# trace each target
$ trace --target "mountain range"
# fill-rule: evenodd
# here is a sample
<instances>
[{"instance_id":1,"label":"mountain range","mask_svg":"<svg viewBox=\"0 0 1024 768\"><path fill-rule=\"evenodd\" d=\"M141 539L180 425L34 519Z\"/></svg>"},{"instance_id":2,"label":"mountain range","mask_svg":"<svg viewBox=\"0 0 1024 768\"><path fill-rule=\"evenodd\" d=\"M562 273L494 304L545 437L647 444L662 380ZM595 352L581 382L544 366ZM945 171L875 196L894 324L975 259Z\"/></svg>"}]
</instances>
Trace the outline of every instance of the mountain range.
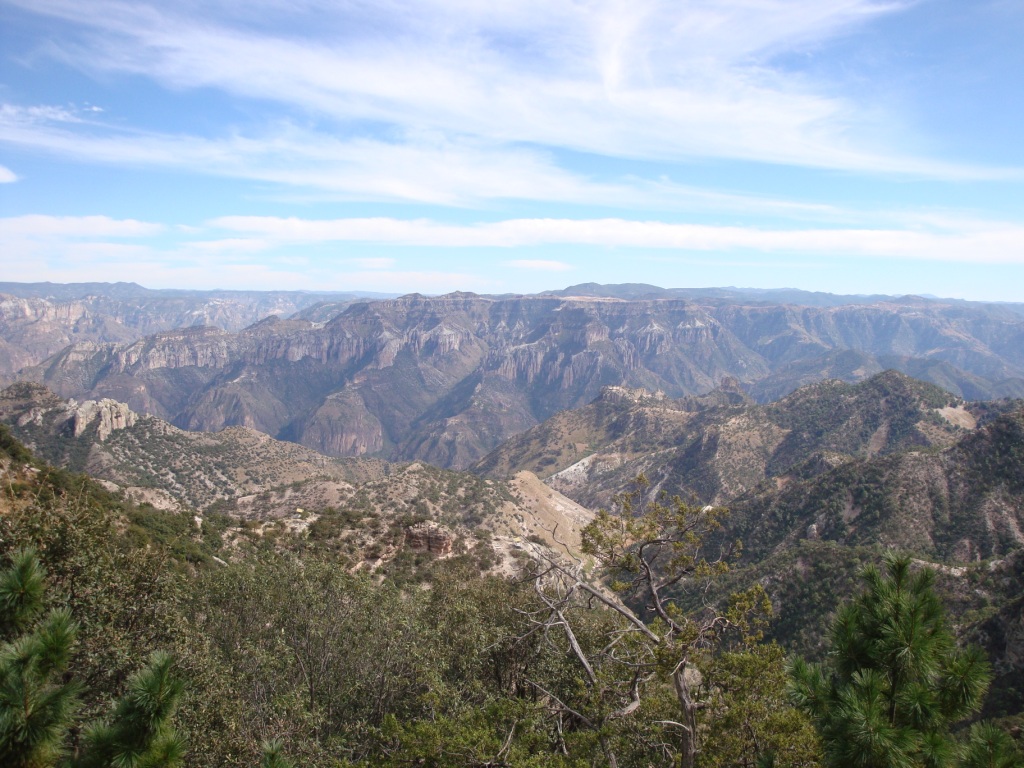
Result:
<instances>
[{"instance_id":1,"label":"mountain range","mask_svg":"<svg viewBox=\"0 0 1024 768\"><path fill-rule=\"evenodd\" d=\"M21 368L17 378L43 383L64 398L116 400L187 430L215 431L231 425L246 426L333 456L377 456L391 460L422 460L441 467L466 468L505 441L563 410L585 406L610 385L644 389L671 399L706 394L729 378L758 403L778 399L804 384L830 378L857 382L889 368L935 383L952 394L972 400L1024 395L1024 318L1015 305L989 305L908 297L850 303L838 296L832 306L818 296L813 306L754 299L722 288L689 298L677 297L625 298L654 287L606 286L597 291L581 286L565 290L578 295L491 297L460 293L437 297L413 295L392 299L311 303L286 318L274 315L237 330L194 324L130 339L76 341L38 364Z\"/></svg>"},{"instance_id":2,"label":"mountain range","mask_svg":"<svg viewBox=\"0 0 1024 768\"><path fill-rule=\"evenodd\" d=\"M1021 711L1024 695L1018 681L1024 669L1024 485L1024 402L992 396L1019 393L1022 321L1014 308L914 299L802 306L733 296L626 298L584 295L585 285L564 296L488 297L470 295L314 302L284 318L272 316L233 331L200 324L117 342L79 341L19 373L22 380L0 393L0 420L49 461L90 473L141 505L197 515L201 528L219 531L223 556L244 551L246 538L291 537L289 546L328 548L347 568L408 569L412 552L470 557L483 572L511 573L523 558L579 549L581 527L642 472L654 490L732 510L717 544L739 539L743 550L723 591L701 599L724 600L728 589L762 583L776 608L769 635L802 654L819 655L830 611L857 587L857 570L894 546L939 569L939 589L955 613L958 630L983 642L997 668L993 713ZM894 360L899 368L932 378L928 383L883 367Z\"/></svg>"},{"instance_id":3,"label":"mountain range","mask_svg":"<svg viewBox=\"0 0 1024 768\"><path fill-rule=\"evenodd\" d=\"M221 291L151 290L134 283L81 283L73 284L0 282L0 382L12 380L19 369L39 363L70 344L87 341L102 343L130 342L155 332L194 325L214 325L230 331L239 330L270 315L288 315L325 304L338 308L368 295L356 293L314 293L295 291Z\"/></svg>"}]
</instances>

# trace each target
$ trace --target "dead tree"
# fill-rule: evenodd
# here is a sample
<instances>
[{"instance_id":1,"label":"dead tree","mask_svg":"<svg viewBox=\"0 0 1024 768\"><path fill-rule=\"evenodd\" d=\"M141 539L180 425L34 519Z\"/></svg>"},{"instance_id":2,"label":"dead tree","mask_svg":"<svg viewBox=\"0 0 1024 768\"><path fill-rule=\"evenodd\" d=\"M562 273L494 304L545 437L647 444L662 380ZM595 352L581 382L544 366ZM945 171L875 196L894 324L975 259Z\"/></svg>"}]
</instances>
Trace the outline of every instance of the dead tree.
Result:
<instances>
[{"instance_id":1,"label":"dead tree","mask_svg":"<svg viewBox=\"0 0 1024 768\"><path fill-rule=\"evenodd\" d=\"M655 686L671 684L678 706L678 719L664 719L647 723L675 733L675 746L659 743L668 764L694 768L699 750L696 713L702 706L694 686L694 662L718 643L728 629L750 638L756 637L757 613L770 611L770 604L760 586L731 597L728 608L718 611L705 600L696 612L685 612L676 602L680 594L698 590L703 598L713 578L726 572L734 547L720 544L712 557L706 554L709 538L720 530L725 509L691 505L676 497L647 498L648 483L642 475L635 480L635 490L616 496L612 512L602 511L583 533L583 553L594 560L589 574L582 561L568 562L552 558L532 576L541 606L529 615L534 632L559 633L581 668L589 697L586 712L530 681L550 702L560 724L567 717L596 732L608 767L618 767L613 742L608 736L609 726L634 714L641 706L645 693ZM586 649L577 636L583 612L598 609L613 612L618 619L600 643Z\"/></svg>"}]
</instances>

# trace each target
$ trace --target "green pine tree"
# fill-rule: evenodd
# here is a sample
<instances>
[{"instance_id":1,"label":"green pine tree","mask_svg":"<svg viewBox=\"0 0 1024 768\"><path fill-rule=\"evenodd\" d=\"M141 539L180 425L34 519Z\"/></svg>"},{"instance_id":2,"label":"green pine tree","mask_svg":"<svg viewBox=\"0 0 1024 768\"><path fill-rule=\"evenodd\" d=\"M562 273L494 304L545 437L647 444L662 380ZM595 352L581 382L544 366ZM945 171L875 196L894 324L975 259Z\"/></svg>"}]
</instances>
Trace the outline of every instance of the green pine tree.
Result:
<instances>
[{"instance_id":1,"label":"green pine tree","mask_svg":"<svg viewBox=\"0 0 1024 768\"><path fill-rule=\"evenodd\" d=\"M126 693L119 701L109 721L92 725L86 731L82 757L74 763L74 768L105 768L112 765L121 768L172 768L180 763L184 748L183 741L173 728L171 722L183 685L173 674L171 657L167 653L157 652L151 656L148 665L129 679Z\"/></svg>"},{"instance_id":2,"label":"green pine tree","mask_svg":"<svg viewBox=\"0 0 1024 768\"><path fill-rule=\"evenodd\" d=\"M957 749L949 731L952 724L978 710L990 679L987 663L978 648L958 649L934 590L934 572L927 569L913 572L909 557L888 554L884 573L873 567L865 570L866 592L841 608L832 627L830 660L824 667L797 661L793 666L792 699L812 716L822 738L827 765L862 768L927 768L954 765Z\"/></svg>"},{"instance_id":3,"label":"green pine tree","mask_svg":"<svg viewBox=\"0 0 1024 768\"><path fill-rule=\"evenodd\" d=\"M71 764L76 768L98 768L116 765L120 768L171 768L179 764L183 750L182 742L170 723L183 685L173 674L171 657L163 653L153 654L147 667L134 674L108 722L87 725L79 756L71 761L67 755L67 744L82 686L74 680L66 681L77 626L67 610L55 610L41 620L45 597L45 574L33 549L15 551L10 568L0 572L0 669L0 764L6 768L49 768Z\"/></svg>"},{"instance_id":4,"label":"green pine tree","mask_svg":"<svg viewBox=\"0 0 1024 768\"><path fill-rule=\"evenodd\" d=\"M14 553L12 566L0 574L0 637L4 642L0 649L0 765L16 768L32 768L55 765L63 754L66 734L77 706L80 687L76 682L63 682L62 677L68 663L77 628L67 611L57 610L38 621L43 609L45 577L34 550L26 549Z\"/></svg>"},{"instance_id":5,"label":"green pine tree","mask_svg":"<svg viewBox=\"0 0 1024 768\"><path fill-rule=\"evenodd\" d=\"M1005 732L991 723L976 723L971 728L967 739L961 750L961 767L966 768L1020 768L1024 763L1024 757L1017 748L1012 738Z\"/></svg>"},{"instance_id":6,"label":"green pine tree","mask_svg":"<svg viewBox=\"0 0 1024 768\"><path fill-rule=\"evenodd\" d=\"M262 756L260 768L292 768L291 764L284 755L282 742L278 738L264 742L262 745Z\"/></svg>"}]
</instances>

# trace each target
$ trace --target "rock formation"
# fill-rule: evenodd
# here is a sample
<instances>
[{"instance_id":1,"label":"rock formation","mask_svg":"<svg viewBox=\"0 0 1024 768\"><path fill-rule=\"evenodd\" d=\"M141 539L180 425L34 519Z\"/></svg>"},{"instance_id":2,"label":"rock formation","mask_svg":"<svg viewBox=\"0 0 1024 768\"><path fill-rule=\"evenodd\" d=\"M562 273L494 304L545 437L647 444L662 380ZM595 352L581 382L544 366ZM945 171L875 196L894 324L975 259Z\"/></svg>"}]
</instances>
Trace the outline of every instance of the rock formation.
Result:
<instances>
[{"instance_id":1,"label":"rock formation","mask_svg":"<svg viewBox=\"0 0 1024 768\"><path fill-rule=\"evenodd\" d=\"M405 528L405 546L412 551L428 552L437 556L445 556L451 553L453 544L451 533L444 527L434 522L424 521Z\"/></svg>"}]
</instances>

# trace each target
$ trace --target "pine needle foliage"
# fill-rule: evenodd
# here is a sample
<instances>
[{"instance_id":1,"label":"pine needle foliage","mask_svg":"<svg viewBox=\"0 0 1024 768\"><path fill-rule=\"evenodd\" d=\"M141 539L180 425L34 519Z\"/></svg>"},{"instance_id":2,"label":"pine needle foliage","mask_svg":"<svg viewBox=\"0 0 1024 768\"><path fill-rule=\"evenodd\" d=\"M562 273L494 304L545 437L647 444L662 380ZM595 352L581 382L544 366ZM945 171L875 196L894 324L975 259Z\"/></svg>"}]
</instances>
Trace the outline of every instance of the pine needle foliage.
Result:
<instances>
[{"instance_id":1,"label":"pine needle foliage","mask_svg":"<svg viewBox=\"0 0 1024 768\"><path fill-rule=\"evenodd\" d=\"M914 570L909 557L889 553L884 559L884 572L871 566L862 573L867 589L853 601L841 607L832 626L830 658L824 667L797 660L792 666L791 700L811 715L822 737L827 765L854 768L937 768L956 764L957 750L949 731L953 724L977 711L990 680L987 662L977 648L958 649L934 590L934 572L928 569Z\"/></svg>"},{"instance_id":2,"label":"pine needle foliage","mask_svg":"<svg viewBox=\"0 0 1024 768\"><path fill-rule=\"evenodd\" d=\"M961 749L961 765L965 768L1020 768L1024 763L1024 756L1017 747L1013 740L1007 733L991 723L976 723L971 728L966 742Z\"/></svg>"},{"instance_id":3,"label":"pine needle foliage","mask_svg":"<svg viewBox=\"0 0 1024 768\"><path fill-rule=\"evenodd\" d=\"M83 725L75 720L83 687L68 674L78 627L67 609L56 609L40 620L45 601L46 577L35 550L27 548L14 552L11 565L0 573L0 671L0 765L9 768L171 768L180 764L184 744L170 723L183 687L173 672L170 655L154 653L147 666L130 677L125 695L120 699L108 721L84 726L85 736L74 759L68 755L69 732Z\"/></svg>"},{"instance_id":4,"label":"pine needle foliage","mask_svg":"<svg viewBox=\"0 0 1024 768\"><path fill-rule=\"evenodd\" d=\"M0 648L0 765L11 768L33 768L54 765L63 756L65 736L77 707L81 688L76 682L63 682L62 677L69 660L77 628L67 610L56 610L40 621L35 621L44 608L45 576L33 549L24 549L14 553L12 566L0 574L0 631L5 642Z\"/></svg>"},{"instance_id":5,"label":"pine needle foliage","mask_svg":"<svg viewBox=\"0 0 1024 768\"><path fill-rule=\"evenodd\" d=\"M167 653L157 652L150 657L149 664L129 679L126 693L119 701L109 721L91 726L86 733L83 757L75 763L74 768L105 768L110 765L119 768L171 768L179 764L184 751L184 743L170 724L182 691L182 683L173 676L173 659Z\"/></svg>"},{"instance_id":6,"label":"pine needle foliage","mask_svg":"<svg viewBox=\"0 0 1024 768\"><path fill-rule=\"evenodd\" d=\"M260 768L292 768L291 762L287 760L284 754L283 745L281 741L277 739L273 739L264 742L262 746L263 751Z\"/></svg>"}]
</instances>

